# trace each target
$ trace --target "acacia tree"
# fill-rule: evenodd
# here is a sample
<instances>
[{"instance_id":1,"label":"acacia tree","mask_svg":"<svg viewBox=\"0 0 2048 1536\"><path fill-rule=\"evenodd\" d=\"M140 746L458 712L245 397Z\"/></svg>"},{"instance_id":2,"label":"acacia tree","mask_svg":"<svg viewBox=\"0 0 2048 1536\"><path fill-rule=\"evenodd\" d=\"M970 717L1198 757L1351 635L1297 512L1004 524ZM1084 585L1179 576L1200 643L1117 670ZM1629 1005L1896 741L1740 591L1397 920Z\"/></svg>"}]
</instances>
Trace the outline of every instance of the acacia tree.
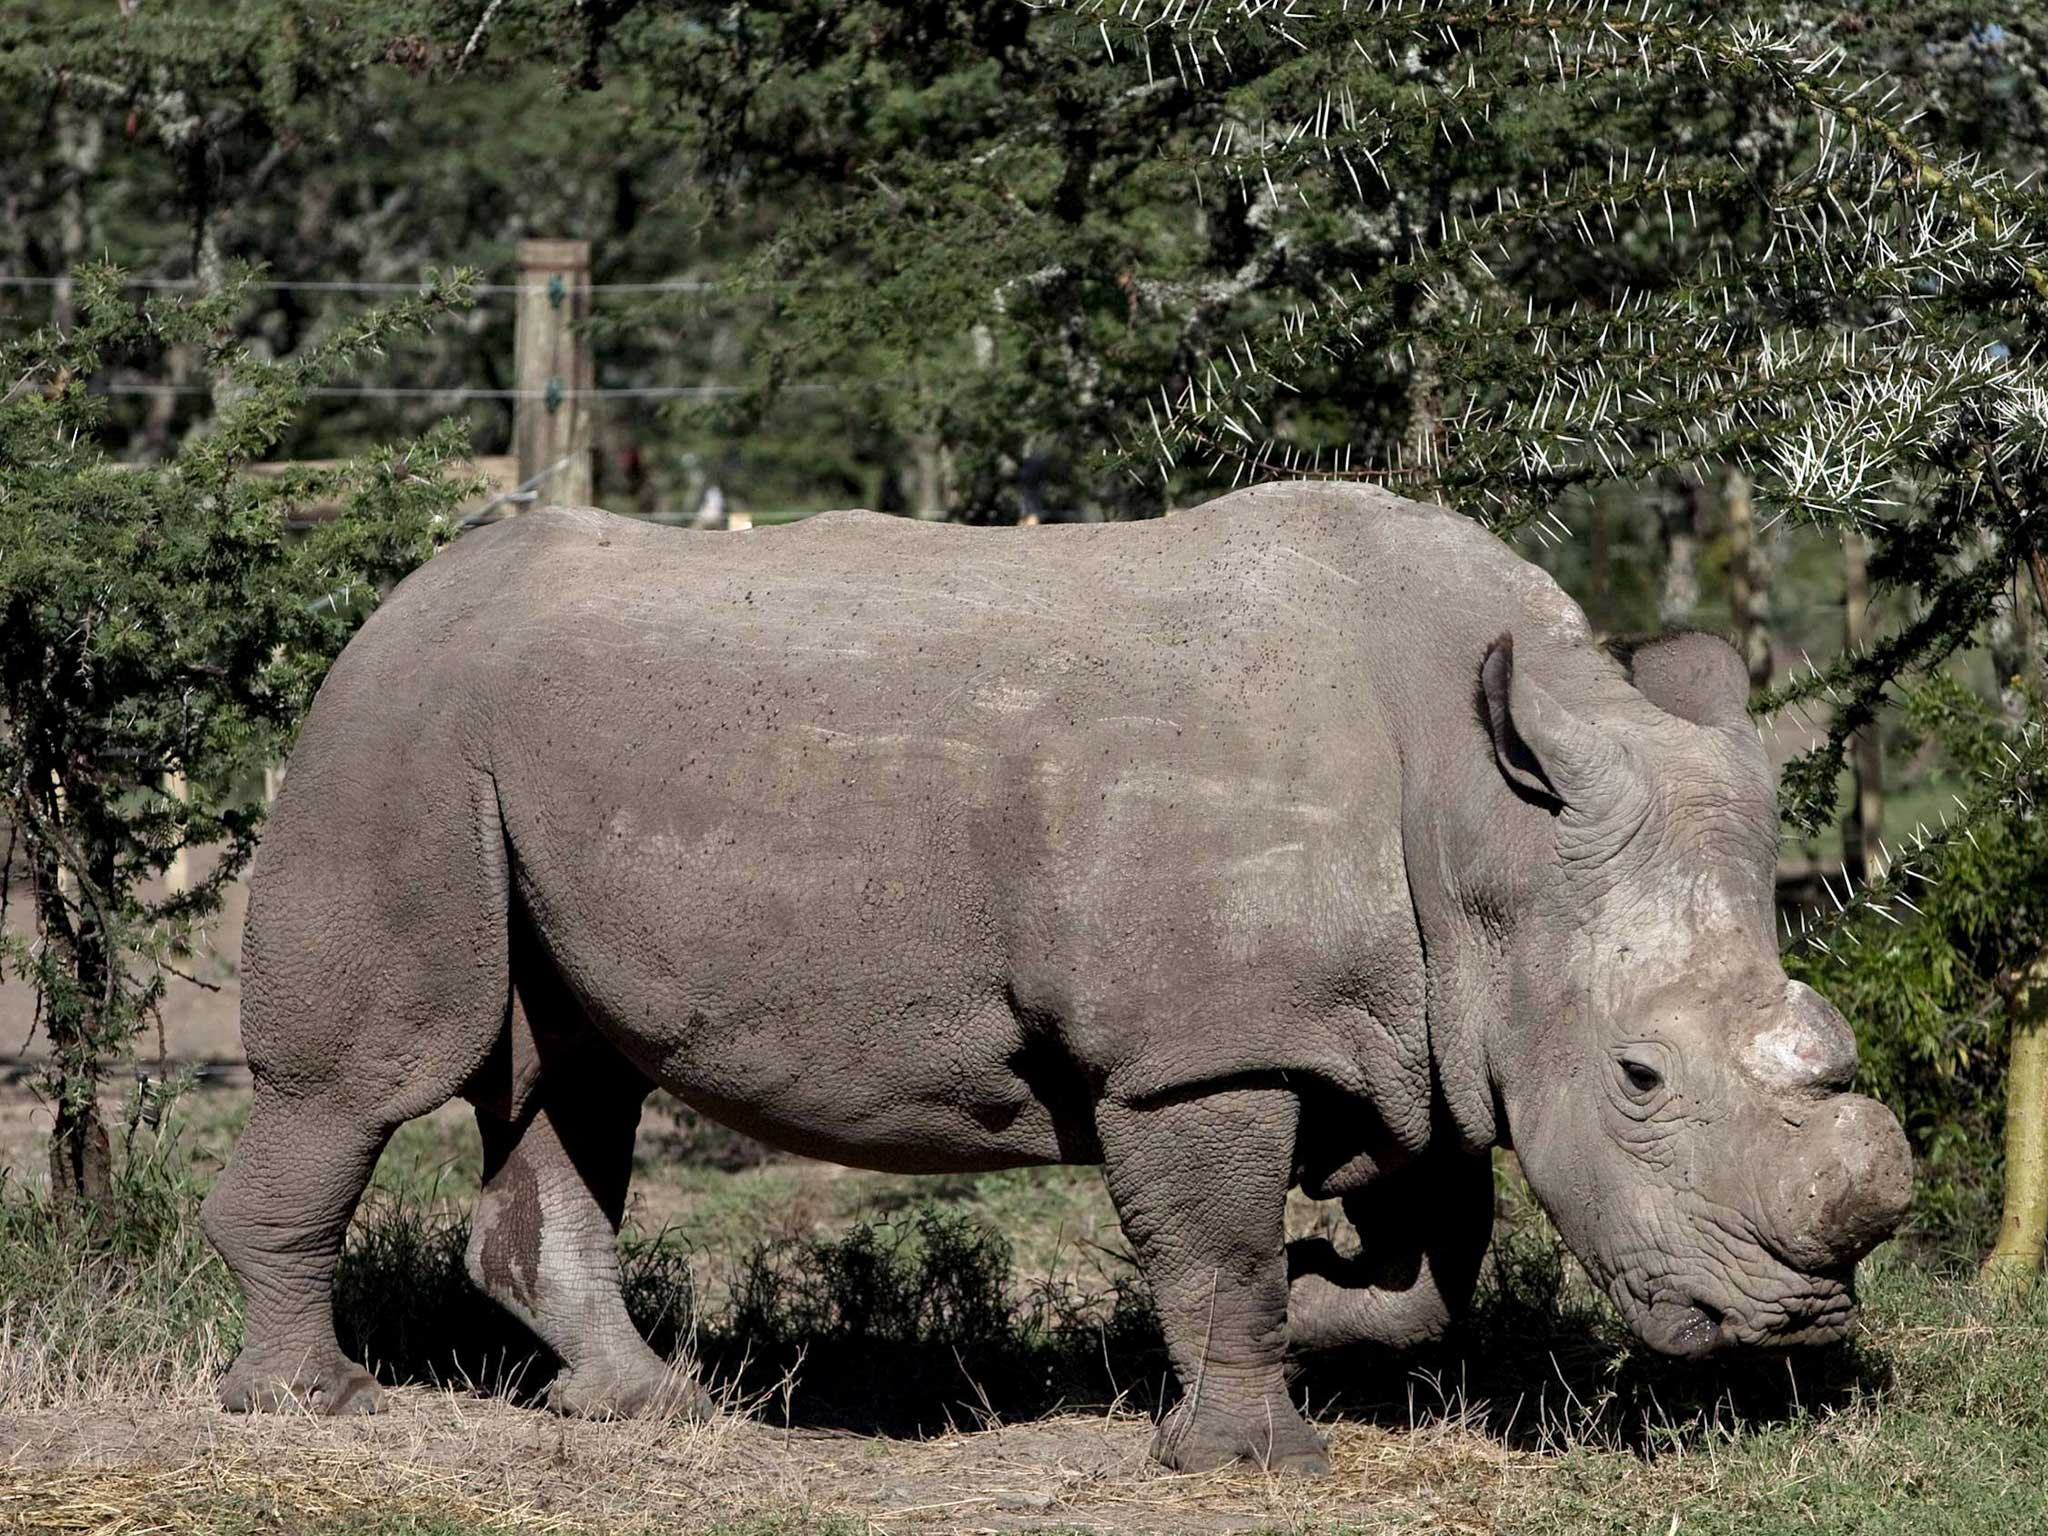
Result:
<instances>
[{"instance_id":1,"label":"acacia tree","mask_svg":"<svg viewBox=\"0 0 2048 1536\"><path fill-rule=\"evenodd\" d=\"M0 893L25 885L29 921L0 938L0 976L34 988L37 1024L50 1046L39 1084L53 1106L52 1189L67 1210L105 1206L113 1167L97 1100L107 1063L127 1052L253 849L264 811L262 768L279 761L327 666L383 586L432 552L469 485L444 471L465 442L451 425L339 469L253 478L244 470L277 442L312 385L395 337L419 331L471 286L467 275L431 283L419 296L357 318L287 363L261 361L228 338L243 295L237 282L194 302L137 308L122 297L120 272L103 267L78 274L78 322L0 344L0 802L7 824ZM107 404L89 382L125 351L171 345L197 348L217 384L215 418L164 465L113 463L101 439ZM218 855L189 888L169 892L150 883L187 849ZM299 538L286 529L293 511L339 499L343 510Z\"/></svg>"},{"instance_id":2,"label":"acacia tree","mask_svg":"<svg viewBox=\"0 0 2048 1536\"><path fill-rule=\"evenodd\" d=\"M2011 603L2048 598L2037 528L2048 493L2048 394L2035 352L2048 325L2048 205L1991 165L1941 152L1913 130L1913 104L1897 87L1860 76L1838 48L1757 22L1697 21L1630 7L1424 4L1303 24L1303 53L1368 43L1409 59L1429 85L1416 98L1447 139L1480 142L1503 110L1567 125L1517 180L1454 184L1433 238L1412 241L1363 281L1332 280L1322 302L1238 343L1228 375L1208 360L1182 378L1147 445L1167 476L1186 454L1240 474L1352 475L1358 458L1338 434L1317 433L1294 403L1326 368L1391 350L1427 361L1433 404L1428 429L1364 473L1395 473L1504 530L1569 537L1555 509L1564 492L1612 478L1704 480L1728 462L1747 470L1768 513L1823 537L1868 539L1873 583L1893 601L1892 625L1875 642L1759 695L1760 715L1820 707L1815 746L1787 767L1780 802L1789 828L1808 834L1837 819L1846 746L1884 710L1926 695ZM1838 955L1815 930L1787 935L1853 974L1868 943L1850 919L1865 912L1967 958L1982 990L2002 999L2007 1029L2007 1214L1990 1270L2033 1274L2048 1225L2048 927L2025 899L2006 899L1998 923L1927 920L1909 892L1956 860L1959 887L1984 891L1983 869L2030 870L2041 840L2033 789L2048 758L2029 719L1964 734L1952 709L1943 742L1984 780L1958 802L1960 832L1921 828L1901 849L1874 849L1862 889L1829 894L1848 941ZM1304 204L1343 202L1348 161L1397 142L1394 123L1327 106L1260 138L1233 169L1291 187ZM1575 106L1644 90L1692 125L1635 154ZM1987 865L1979 827L2014 852ZM1433 306L1402 306L1404 288L1435 295ZM1771 125L1762 138L1729 133L1743 123Z\"/></svg>"}]
</instances>

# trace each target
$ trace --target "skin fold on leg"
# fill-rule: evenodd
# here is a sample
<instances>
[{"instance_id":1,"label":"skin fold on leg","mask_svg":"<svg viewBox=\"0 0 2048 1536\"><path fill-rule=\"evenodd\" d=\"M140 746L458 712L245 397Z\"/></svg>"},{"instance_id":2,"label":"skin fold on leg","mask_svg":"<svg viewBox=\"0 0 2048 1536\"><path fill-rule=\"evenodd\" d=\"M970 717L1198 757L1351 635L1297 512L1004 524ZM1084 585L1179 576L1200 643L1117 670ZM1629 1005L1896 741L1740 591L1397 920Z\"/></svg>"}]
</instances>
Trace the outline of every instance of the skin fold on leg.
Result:
<instances>
[{"instance_id":1,"label":"skin fold on leg","mask_svg":"<svg viewBox=\"0 0 2048 1536\"><path fill-rule=\"evenodd\" d=\"M1288 1397L1283 1366L1287 1332L1287 1283L1284 1253L1284 1204L1292 1169L1299 1102L1285 1089L1238 1088L1141 1106L1102 1103L1097 1115L1110 1194L1153 1294L1169 1354L1184 1396L1161 1425L1152 1453L1175 1470L1194 1472L1245 1462L1278 1473L1315 1474L1328 1470L1324 1447Z\"/></svg>"}]
</instances>

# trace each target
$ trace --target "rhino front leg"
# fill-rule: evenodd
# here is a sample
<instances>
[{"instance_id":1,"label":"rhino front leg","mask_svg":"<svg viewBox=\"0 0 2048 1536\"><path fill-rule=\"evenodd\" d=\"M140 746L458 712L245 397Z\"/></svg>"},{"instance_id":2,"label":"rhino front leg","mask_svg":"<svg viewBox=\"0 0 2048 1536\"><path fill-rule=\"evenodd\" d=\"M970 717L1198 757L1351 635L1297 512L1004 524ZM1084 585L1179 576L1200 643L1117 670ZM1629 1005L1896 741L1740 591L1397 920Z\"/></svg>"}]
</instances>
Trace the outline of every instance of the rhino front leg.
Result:
<instances>
[{"instance_id":1,"label":"rhino front leg","mask_svg":"<svg viewBox=\"0 0 2048 1536\"><path fill-rule=\"evenodd\" d=\"M1357 1230L1362 1246L1358 1257L1346 1259L1324 1238L1301 1240L1288 1245L1290 1348L1301 1352L1366 1344L1402 1350L1436 1340L1469 1303L1493 1224L1493 1178L1488 1154L1433 1156L1389 1174L1343 1202L1346 1217Z\"/></svg>"},{"instance_id":2,"label":"rhino front leg","mask_svg":"<svg viewBox=\"0 0 2048 1536\"><path fill-rule=\"evenodd\" d=\"M639 1335L626 1309L615 1241L624 1208L641 1105L651 1085L606 1047L596 1044L577 1061L549 1061L527 1115L513 1123L478 1110L485 1155L485 1181L466 1257L471 1279L549 1345L565 1367L549 1388L548 1406L569 1416L608 1418L677 1411L696 1418L708 1411L709 1399L687 1369L664 1362Z\"/></svg>"},{"instance_id":3,"label":"rhino front leg","mask_svg":"<svg viewBox=\"0 0 2048 1536\"><path fill-rule=\"evenodd\" d=\"M1238 1089L1143 1106L1103 1103L1097 1112L1108 1188L1153 1296L1183 1399L1159 1427L1152 1454L1177 1471L1202 1471L1244 1461L1275 1472L1318 1474L1329 1468L1321 1442L1297 1411L1286 1390L1287 1288L1284 1248L1284 1205L1292 1169L1299 1105L1293 1093L1276 1089Z\"/></svg>"}]
</instances>

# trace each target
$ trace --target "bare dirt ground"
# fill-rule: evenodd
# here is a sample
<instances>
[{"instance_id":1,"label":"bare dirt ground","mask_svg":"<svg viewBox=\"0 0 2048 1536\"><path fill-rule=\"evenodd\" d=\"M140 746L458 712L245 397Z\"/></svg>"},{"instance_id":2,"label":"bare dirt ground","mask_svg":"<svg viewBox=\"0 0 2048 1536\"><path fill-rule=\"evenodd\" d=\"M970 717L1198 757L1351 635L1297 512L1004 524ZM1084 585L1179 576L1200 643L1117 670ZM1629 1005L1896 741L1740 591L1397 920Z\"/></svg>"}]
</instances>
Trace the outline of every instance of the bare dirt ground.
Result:
<instances>
[{"instance_id":1,"label":"bare dirt ground","mask_svg":"<svg viewBox=\"0 0 2048 1536\"><path fill-rule=\"evenodd\" d=\"M160 1039L154 1031L139 1042L139 1055L151 1066L165 1047L171 1060L196 1067L211 1063L238 1064L240 1060L238 960L247 901L246 880L228 887L223 908L204 934L204 947L187 969L189 978L167 974ZM11 978L0 983L0 1083L21 1079L46 1053L46 1044L34 1028L33 996L26 983ZM7 917L8 932L25 934L28 916L25 888L17 884Z\"/></svg>"}]
</instances>

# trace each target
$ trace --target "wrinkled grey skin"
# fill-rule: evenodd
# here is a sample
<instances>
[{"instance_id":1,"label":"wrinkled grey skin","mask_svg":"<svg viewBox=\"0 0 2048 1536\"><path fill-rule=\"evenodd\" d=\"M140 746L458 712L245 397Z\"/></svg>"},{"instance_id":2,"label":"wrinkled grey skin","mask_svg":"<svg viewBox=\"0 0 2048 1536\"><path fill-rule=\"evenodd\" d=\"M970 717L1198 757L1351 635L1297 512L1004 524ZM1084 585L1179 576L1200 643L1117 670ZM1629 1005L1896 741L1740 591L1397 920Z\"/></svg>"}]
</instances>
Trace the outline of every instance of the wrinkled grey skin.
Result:
<instances>
[{"instance_id":1,"label":"wrinkled grey skin","mask_svg":"<svg viewBox=\"0 0 2048 1536\"><path fill-rule=\"evenodd\" d=\"M1901 1216L1910 1174L1900 1128L1878 1104L1846 1093L1855 1051L1841 1018L1779 969L1772 936L1774 793L1731 650L1693 635L1611 659L1552 581L1468 521L1368 489L1280 485L1238 493L1167 523L975 531L845 512L739 538L649 528L591 510L547 509L475 535L407 580L338 661L308 722L258 862L245 955L244 1035L258 1090L252 1118L205 1218L247 1295L247 1344L222 1387L228 1407L370 1408L375 1384L335 1343L328 1293L346 1221L392 1128L460 1094L475 1103L487 1154L471 1273L564 1358L553 1405L587 1415L702 1403L626 1320L613 1248L642 1098L658 1082L716 1119L794 1151L877 1169L936 1172L1098 1161L1155 1298L1184 1396L1154 1448L1169 1465L1321 1469L1324 1453L1284 1390L1286 1349L1428 1339L1467 1301L1491 1224L1488 1148L1510 1143L1568 1242L1650 1344L1679 1355L1835 1338L1851 1315L1851 1267ZM1360 1259L1282 1239L1289 1185L1343 1199L1365 1242Z\"/></svg>"}]
</instances>

